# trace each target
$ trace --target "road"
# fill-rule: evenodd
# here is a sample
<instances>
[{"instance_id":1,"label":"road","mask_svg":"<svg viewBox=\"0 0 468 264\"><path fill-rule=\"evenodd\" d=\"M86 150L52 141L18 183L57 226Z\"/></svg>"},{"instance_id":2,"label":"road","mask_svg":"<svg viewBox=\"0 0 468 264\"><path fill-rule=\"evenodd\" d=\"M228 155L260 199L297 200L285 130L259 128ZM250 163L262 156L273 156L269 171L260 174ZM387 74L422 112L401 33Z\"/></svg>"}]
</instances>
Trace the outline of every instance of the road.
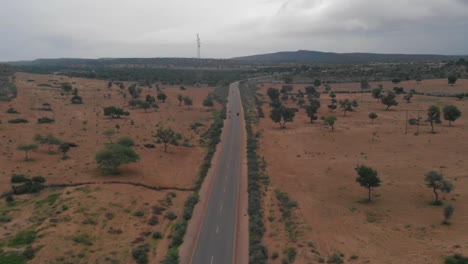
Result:
<instances>
[{"instance_id":1,"label":"road","mask_svg":"<svg viewBox=\"0 0 468 264\"><path fill-rule=\"evenodd\" d=\"M226 264L234 262L236 238L238 198L239 181L241 172L242 152L241 142L244 129L244 124L241 117L236 114L242 115L241 107L241 101L239 92L238 83L231 83L229 93L229 106L227 114L228 121L225 127L225 140L221 149L218 165L215 172L215 177L208 203L207 209L203 220L201 228L191 261L192 264Z\"/></svg>"}]
</instances>

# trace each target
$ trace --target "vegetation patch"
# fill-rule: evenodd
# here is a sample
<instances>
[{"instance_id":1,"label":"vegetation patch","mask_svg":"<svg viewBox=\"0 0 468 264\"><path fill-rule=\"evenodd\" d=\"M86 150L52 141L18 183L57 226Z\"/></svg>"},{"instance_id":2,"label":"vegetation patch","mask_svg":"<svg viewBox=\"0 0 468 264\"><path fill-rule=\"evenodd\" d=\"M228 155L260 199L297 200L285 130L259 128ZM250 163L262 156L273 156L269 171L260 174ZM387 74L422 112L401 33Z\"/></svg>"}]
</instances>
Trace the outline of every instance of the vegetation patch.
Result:
<instances>
[{"instance_id":1,"label":"vegetation patch","mask_svg":"<svg viewBox=\"0 0 468 264\"><path fill-rule=\"evenodd\" d=\"M35 240L37 236L35 231L22 231L18 233L9 241L8 246L11 247L20 247L27 246L33 243Z\"/></svg>"},{"instance_id":2,"label":"vegetation patch","mask_svg":"<svg viewBox=\"0 0 468 264\"><path fill-rule=\"evenodd\" d=\"M295 222L293 221L292 210L292 209L297 207L297 202L290 199L287 193L281 191L277 189L275 191L275 196L279 202L279 206L282 217L282 219L285 225L285 228L291 241L295 242L297 239L297 230Z\"/></svg>"}]
</instances>

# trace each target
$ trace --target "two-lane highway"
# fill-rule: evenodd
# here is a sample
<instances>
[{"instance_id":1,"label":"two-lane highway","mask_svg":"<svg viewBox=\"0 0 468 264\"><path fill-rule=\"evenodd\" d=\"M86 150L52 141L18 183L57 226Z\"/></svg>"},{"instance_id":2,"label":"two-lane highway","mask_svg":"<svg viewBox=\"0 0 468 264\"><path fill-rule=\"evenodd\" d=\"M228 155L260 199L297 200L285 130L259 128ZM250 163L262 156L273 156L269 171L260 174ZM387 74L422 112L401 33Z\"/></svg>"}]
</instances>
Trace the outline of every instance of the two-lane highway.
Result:
<instances>
[{"instance_id":1,"label":"two-lane highway","mask_svg":"<svg viewBox=\"0 0 468 264\"><path fill-rule=\"evenodd\" d=\"M233 263L235 255L236 236L238 205L239 182L241 173L242 151L242 136L244 132L244 125L242 121L241 101L237 82L230 85L229 94L229 105L227 115L228 120L224 130L225 135L219 158L218 165L216 168L214 183L211 189L211 193L209 197L208 204L196 245L192 256L191 263L196 264L224 264Z\"/></svg>"}]
</instances>

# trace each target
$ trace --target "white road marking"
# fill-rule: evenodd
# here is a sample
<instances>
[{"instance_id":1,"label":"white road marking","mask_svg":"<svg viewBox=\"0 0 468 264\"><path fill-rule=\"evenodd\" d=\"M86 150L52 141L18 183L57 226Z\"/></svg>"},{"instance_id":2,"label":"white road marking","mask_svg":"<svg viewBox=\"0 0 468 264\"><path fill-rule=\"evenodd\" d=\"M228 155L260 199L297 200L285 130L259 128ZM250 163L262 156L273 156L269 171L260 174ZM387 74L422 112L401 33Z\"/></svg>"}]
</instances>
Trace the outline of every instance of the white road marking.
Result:
<instances>
[{"instance_id":1,"label":"white road marking","mask_svg":"<svg viewBox=\"0 0 468 264\"><path fill-rule=\"evenodd\" d=\"M216 234L220 233L219 232L219 226L217 226L216 230Z\"/></svg>"},{"instance_id":2,"label":"white road marking","mask_svg":"<svg viewBox=\"0 0 468 264\"><path fill-rule=\"evenodd\" d=\"M211 258L211 262L209 263L213 264L213 255Z\"/></svg>"},{"instance_id":3,"label":"white road marking","mask_svg":"<svg viewBox=\"0 0 468 264\"><path fill-rule=\"evenodd\" d=\"M222 211L223 207L221 203L220 207L220 211Z\"/></svg>"},{"instance_id":4,"label":"white road marking","mask_svg":"<svg viewBox=\"0 0 468 264\"><path fill-rule=\"evenodd\" d=\"M224 192L226 192L226 188L224 186Z\"/></svg>"}]
</instances>

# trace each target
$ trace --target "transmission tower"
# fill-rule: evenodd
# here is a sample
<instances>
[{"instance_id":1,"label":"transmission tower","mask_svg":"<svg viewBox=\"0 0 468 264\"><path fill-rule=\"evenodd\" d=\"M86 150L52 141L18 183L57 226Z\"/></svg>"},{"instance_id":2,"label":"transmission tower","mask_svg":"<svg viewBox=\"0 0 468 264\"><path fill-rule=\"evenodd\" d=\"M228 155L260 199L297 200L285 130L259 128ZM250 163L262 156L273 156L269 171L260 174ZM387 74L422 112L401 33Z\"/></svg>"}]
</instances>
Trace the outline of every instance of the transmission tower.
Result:
<instances>
[{"instance_id":1,"label":"transmission tower","mask_svg":"<svg viewBox=\"0 0 468 264\"><path fill-rule=\"evenodd\" d=\"M201 43L198 32L197 34L197 58L200 59L201 57L200 53Z\"/></svg>"}]
</instances>

